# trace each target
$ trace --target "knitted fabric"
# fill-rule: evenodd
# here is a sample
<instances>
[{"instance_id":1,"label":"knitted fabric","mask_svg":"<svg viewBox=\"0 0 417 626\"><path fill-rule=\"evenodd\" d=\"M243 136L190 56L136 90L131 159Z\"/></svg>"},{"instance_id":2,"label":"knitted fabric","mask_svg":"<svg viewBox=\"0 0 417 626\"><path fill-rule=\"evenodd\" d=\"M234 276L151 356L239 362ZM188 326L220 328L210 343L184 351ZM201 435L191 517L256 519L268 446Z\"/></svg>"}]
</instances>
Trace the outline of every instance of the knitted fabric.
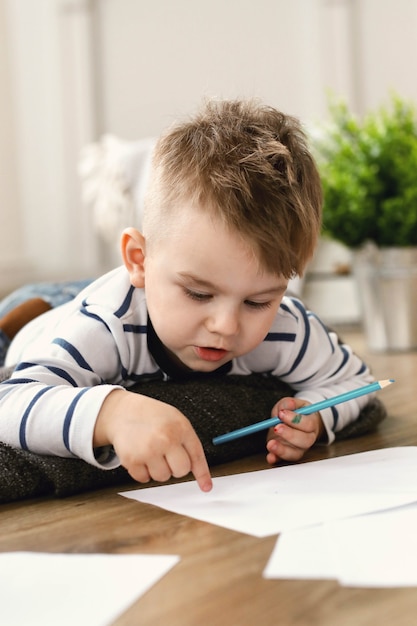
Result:
<instances>
[{"instance_id":1,"label":"knitted fabric","mask_svg":"<svg viewBox=\"0 0 417 626\"><path fill-rule=\"evenodd\" d=\"M249 376L232 375L214 379L173 382L153 381L143 382L132 390L174 405L190 420L203 445L209 465L224 463L248 456L266 452L265 442L266 432L263 431L216 446L211 443L213 437L270 417L271 408L280 397L293 395L291 388L272 376L254 374ZM62 497L94 489L126 483L132 480L125 469L103 470L90 465L82 460L38 455L0 443L0 503L41 496ZM358 436L374 429L386 416L385 407L378 398L373 398L363 410L358 419L336 435L336 439ZM0 368L0 381L8 378L14 368Z\"/></svg>"}]
</instances>

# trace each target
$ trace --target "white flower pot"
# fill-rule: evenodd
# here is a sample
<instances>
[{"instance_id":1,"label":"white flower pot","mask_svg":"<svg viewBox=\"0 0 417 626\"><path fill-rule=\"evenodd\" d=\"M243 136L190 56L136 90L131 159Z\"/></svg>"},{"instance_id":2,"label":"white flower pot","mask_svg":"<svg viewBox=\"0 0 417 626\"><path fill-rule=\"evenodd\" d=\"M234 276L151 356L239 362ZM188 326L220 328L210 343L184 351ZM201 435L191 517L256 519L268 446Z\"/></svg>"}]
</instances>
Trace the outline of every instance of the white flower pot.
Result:
<instances>
[{"instance_id":1,"label":"white flower pot","mask_svg":"<svg viewBox=\"0 0 417 626\"><path fill-rule=\"evenodd\" d=\"M372 244L367 244L355 254L354 269L358 286L362 312L362 319L369 348L374 351L404 351L417 349L417 247L391 248L379 248Z\"/></svg>"}]
</instances>

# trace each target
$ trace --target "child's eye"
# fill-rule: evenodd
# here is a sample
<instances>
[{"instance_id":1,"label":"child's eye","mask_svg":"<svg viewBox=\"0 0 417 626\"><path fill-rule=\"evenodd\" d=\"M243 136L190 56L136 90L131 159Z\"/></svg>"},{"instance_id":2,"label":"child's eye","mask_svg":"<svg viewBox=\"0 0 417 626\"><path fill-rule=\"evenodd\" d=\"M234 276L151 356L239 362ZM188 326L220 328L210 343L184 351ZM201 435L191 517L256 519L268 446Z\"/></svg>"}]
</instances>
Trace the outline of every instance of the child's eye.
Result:
<instances>
[{"instance_id":1,"label":"child's eye","mask_svg":"<svg viewBox=\"0 0 417 626\"><path fill-rule=\"evenodd\" d=\"M198 301L200 302L205 301L211 298L210 294L203 293L192 290L186 288L185 290L185 294L190 298L193 300Z\"/></svg>"},{"instance_id":2,"label":"child's eye","mask_svg":"<svg viewBox=\"0 0 417 626\"><path fill-rule=\"evenodd\" d=\"M247 300L246 299L245 303L248 307L260 310L269 308L271 306L271 302L267 301L268 302L258 302Z\"/></svg>"}]
</instances>

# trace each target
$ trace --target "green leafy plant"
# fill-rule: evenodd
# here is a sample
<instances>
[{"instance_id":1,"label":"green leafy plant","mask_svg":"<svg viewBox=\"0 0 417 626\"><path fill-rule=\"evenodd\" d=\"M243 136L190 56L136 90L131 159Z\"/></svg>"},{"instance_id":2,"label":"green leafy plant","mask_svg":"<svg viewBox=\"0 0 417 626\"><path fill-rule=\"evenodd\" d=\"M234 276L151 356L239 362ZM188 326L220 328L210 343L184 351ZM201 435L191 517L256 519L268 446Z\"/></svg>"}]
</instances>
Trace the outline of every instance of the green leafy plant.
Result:
<instances>
[{"instance_id":1,"label":"green leafy plant","mask_svg":"<svg viewBox=\"0 0 417 626\"><path fill-rule=\"evenodd\" d=\"M370 240L382 247L394 246L400 247L417 245L417 113L414 105L392 95L389 105L369 113L361 120L355 117L343 102L331 102L330 107L330 123L313 142L322 179L324 197L323 220L324 227L323 232L351 247L355 248Z\"/></svg>"}]
</instances>

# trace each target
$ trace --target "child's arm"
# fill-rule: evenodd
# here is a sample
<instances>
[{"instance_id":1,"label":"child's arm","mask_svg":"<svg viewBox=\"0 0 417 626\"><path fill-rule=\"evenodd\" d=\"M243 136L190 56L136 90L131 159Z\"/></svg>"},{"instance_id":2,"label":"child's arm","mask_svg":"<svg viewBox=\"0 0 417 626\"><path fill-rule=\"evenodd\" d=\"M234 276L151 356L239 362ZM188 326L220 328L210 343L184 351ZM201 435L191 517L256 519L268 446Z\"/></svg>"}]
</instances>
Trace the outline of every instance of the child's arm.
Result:
<instances>
[{"instance_id":1,"label":"child's arm","mask_svg":"<svg viewBox=\"0 0 417 626\"><path fill-rule=\"evenodd\" d=\"M152 479L163 482L172 477L183 477L191 471L202 491L211 491L212 481L202 445L188 419L176 408L163 402L138 394L118 389L110 393L104 401L96 422L94 433L93 444L95 448L112 445L122 464L134 479L140 482L147 482Z\"/></svg>"},{"instance_id":2,"label":"child's arm","mask_svg":"<svg viewBox=\"0 0 417 626\"><path fill-rule=\"evenodd\" d=\"M140 296L133 307L135 315L124 306L132 291L128 278L117 270L99 280L106 288L93 297L73 302L48 313L48 321L35 326L32 335L27 325L26 341L16 359L19 363L10 379L0 384L0 441L39 454L51 454L64 457L77 457L103 469L111 469L123 464L137 480L165 480L171 476L183 476L192 470L202 490L211 489L211 479L202 446L189 421L174 407L122 389L159 370L147 348L147 312L145 300ZM114 308L113 297L116 290L116 300L124 304ZM108 294L112 294L110 307L107 303ZM101 287L96 280L94 289ZM122 454L119 459L114 452Z\"/></svg>"},{"instance_id":3,"label":"child's arm","mask_svg":"<svg viewBox=\"0 0 417 626\"><path fill-rule=\"evenodd\" d=\"M301 302L293 298L284 298L274 325L262 348L264 354L268 356L269 352L275 355L276 362L264 369L289 384L294 390L296 399L300 399L305 404L312 404L371 383L375 380L369 368L359 356L355 354L350 346L343 343L335 332L327 329L317 316L307 310ZM325 427L321 438L328 443L334 441L336 433L358 418L359 414L369 400L369 396L364 396L323 410L317 420ZM309 420L303 418L298 427L308 429Z\"/></svg>"}]
</instances>

